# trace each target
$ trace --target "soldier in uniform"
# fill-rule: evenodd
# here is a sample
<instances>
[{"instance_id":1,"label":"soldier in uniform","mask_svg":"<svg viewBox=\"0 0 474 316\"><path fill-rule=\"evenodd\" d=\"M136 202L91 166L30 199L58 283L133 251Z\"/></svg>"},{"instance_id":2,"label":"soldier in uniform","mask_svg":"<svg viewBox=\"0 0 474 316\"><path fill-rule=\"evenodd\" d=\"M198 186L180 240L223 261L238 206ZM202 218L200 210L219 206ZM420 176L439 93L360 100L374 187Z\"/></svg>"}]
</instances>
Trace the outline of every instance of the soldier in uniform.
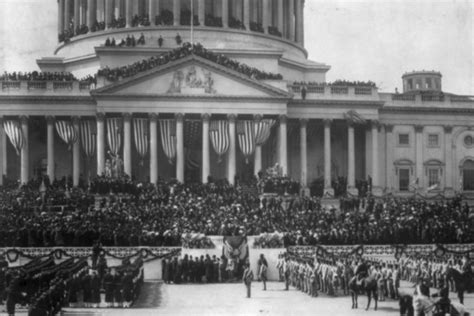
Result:
<instances>
[{"instance_id":1,"label":"soldier in uniform","mask_svg":"<svg viewBox=\"0 0 474 316\"><path fill-rule=\"evenodd\" d=\"M111 307L113 306L114 298L114 272L112 269L108 269L106 274L105 274L103 282L104 282L105 294L105 300L107 307Z\"/></svg>"},{"instance_id":2,"label":"soldier in uniform","mask_svg":"<svg viewBox=\"0 0 474 316\"><path fill-rule=\"evenodd\" d=\"M100 292L100 285L101 281L98 276L97 271L93 270L90 282L91 292L91 297L92 307L96 308L99 307L100 301L101 303Z\"/></svg>"},{"instance_id":3,"label":"soldier in uniform","mask_svg":"<svg viewBox=\"0 0 474 316\"><path fill-rule=\"evenodd\" d=\"M253 272L250 268L250 264L248 263L245 264L245 269L243 274L243 278L242 279L246 287L247 291L247 298L250 298L251 296L251 283L253 279Z\"/></svg>"},{"instance_id":4,"label":"soldier in uniform","mask_svg":"<svg viewBox=\"0 0 474 316\"><path fill-rule=\"evenodd\" d=\"M268 264L263 254L261 254L260 257L259 261L258 259L259 273L259 279L262 280L263 284L263 290L266 291L267 272L268 268Z\"/></svg>"},{"instance_id":5,"label":"soldier in uniform","mask_svg":"<svg viewBox=\"0 0 474 316\"><path fill-rule=\"evenodd\" d=\"M124 306L127 308L131 306L133 299L133 278L129 271L125 271L125 273L122 279L122 285L121 283L123 296Z\"/></svg>"}]
</instances>

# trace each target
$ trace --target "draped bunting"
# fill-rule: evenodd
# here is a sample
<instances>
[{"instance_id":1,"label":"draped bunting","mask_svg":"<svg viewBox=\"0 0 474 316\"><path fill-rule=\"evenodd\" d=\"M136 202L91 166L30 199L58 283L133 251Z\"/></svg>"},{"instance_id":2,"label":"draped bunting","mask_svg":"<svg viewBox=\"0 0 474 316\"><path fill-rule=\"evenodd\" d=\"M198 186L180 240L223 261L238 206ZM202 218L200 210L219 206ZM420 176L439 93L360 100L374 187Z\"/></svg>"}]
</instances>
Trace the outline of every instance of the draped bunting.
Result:
<instances>
[{"instance_id":1,"label":"draped bunting","mask_svg":"<svg viewBox=\"0 0 474 316\"><path fill-rule=\"evenodd\" d=\"M275 120L271 119L264 119L255 124L255 144L256 146L260 146L264 144L268 139L269 138L271 133L271 129L275 123Z\"/></svg>"},{"instance_id":2,"label":"draped bunting","mask_svg":"<svg viewBox=\"0 0 474 316\"><path fill-rule=\"evenodd\" d=\"M186 165L187 169L192 169L190 170L199 169L200 165L200 163L198 159L196 159L197 155L194 154L196 153L189 148L185 148L186 161Z\"/></svg>"},{"instance_id":3,"label":"draped bunting","mask_svg":"<svg viewBox=\"0 0 474 316\"><path fill-rule=\"evenodd\" d=\"M226 153L229 147L230 139L229 141L229 137L228 120L217 120L210 122L209 133L212 144L215 151L219 157L218 162L221 162L222 155Z\"/></svg>"},{"instance_id":4,"label":"draped bunting","mask_svg":"<svg viewBox=\"0 0 474 316\"><path fill-rule=\"evenodd\" d=\"M82 120L80 126L80 138L82 146L83 149L86 156L90 159L94 157L96 145L96 133L94 127L95 126L93 121L89 120Z\"/></svg>"},{"instance_id":5,"label":"draped bunting","mask_svg":"<svg viewBox=\"0 0 474 316\"><path fill-rule=\"evenodd\" d=\"M249 120L242 120L237 122L237 135L240 148L245 158L246 163L248 164L250 158L254 151L255 147L254 124L254 122Z\"/></svg>"},{"instance_id":6,"label":"draped bunting","mask_svg":"<svg viewBox=\"0 0 474 316\"><path fill-rule=\"evenodd\" d=\"M115 156L119 155L121 147L122 137L122 118L107 118L107 139L109 147L111 153Z\"/></svg>"},{"instance_id":7,"label":"draped bunting","mask_svg":"<svg viewBox=\"0 0 474 316\"><path fill-rule=\"evenodd\" d=\"M18 121L9 120L4 122L4 129L11 143L15 149L17 155L20 155L20 152L24 145L23 131L22 130L20 125Z\"/></svg>"},{"instance_id":8,"label":"draped bunting","mask_svg":"<svg viewBox=\"0 0 474 316\"><path fill-rule=\"evenodd\" d=\"M201 150L202 142L202 124L200 120L194 120L190 119L192 120L186 120L184 123L184 147L187 148L192 149Z\"/></svg>"},{"instance_id":9,"label":"draped bunting","mask_svg":"<svg viewBox=\"0 0 474 316\"><path fill-rule=\"evenodd\" d=\"M135 144L137 151L142 163L144 159L148 152L148 119L144 118L134 118L133 120L134 136Z\"/></svg>"},{"instance_id":10,"label":"draped bunting","mask_svg":"<svg viewBox=\"0 0 474 316\"><path fill-rule=\"evenodd\" d=\"M172 119L164 120L160 120L160 127L162 146L170 164L172 164L176 156L176 121Z\"/></svg>"},{"instance_id":11,"label":"draped bunting","mask_svg":"<svg viewBox=\"0 0 474 316\"><path fill-rule=\"evenodd\" d=\"M55 123L56 130L61 139L68 145L68 150L71 150L72 146L78 139L78 133L71 122L66 120L57 120Z\"/></svg>"}]
</instances>

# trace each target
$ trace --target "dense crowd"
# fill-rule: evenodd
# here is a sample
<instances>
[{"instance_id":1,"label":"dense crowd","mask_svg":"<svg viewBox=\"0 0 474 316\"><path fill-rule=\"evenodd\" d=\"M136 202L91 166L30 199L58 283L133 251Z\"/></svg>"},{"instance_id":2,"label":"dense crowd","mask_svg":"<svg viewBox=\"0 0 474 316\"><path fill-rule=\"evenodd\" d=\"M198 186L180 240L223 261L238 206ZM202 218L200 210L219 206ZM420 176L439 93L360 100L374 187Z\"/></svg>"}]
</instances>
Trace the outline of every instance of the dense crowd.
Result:
<instances>
[{"instance_id":1,"label":"dense crowd","mask_svg":"<svg viewBox=\"0 0 474 316\"><path fill-rule=\"evenodd\" d=\"M316 82L312 81L306 82L308 81L295 81L294 80L293 85L300 86L340 86L359 87L371 87L376 88L376 84L374 82L370 81L355 81L343 80L339 79L332 82Z\"/></svg>"},{"instance_id":2,"label":"dense crowd","mask_svg":"<svg viewBox=\"0 0 474 316\"><path fill-rule=\"evenodd\" d=\"M3 265L0 272L0 303L5 297L8 314L14 314L15 304L29 305L28 316L47 315L56 315L64 306L87 307L129 307L138 296L143 279L143 260L139 257L132 261L127 258L123 260L121 266L107 267L107 260L103 255L92 261L92 267L88 263L87 258L70 258L60 263L56 263L52 257L34 259L21 267L9 268ZM101 301L101 291L105 292L105 301Z\"/></svg>"},{"instance_id":3,"label":"dense crowd","mask_svg":"<svg viewBox=\"0 0 474 316\"><path fill-rule=\"evenodd\" d=\"M115 38L109 39L111 38L107 38L104 45L107 47L113 47L117 46L122 47L134 47L137 45L145 45L145 37L143 33L141 33L137 40L134 35L129 35L124 39L121 40L120 43L116 43L116 42Z\"/></svg>"},{"instance_id":4,"label":"dense crowd","mask_svg":"<svg viewBox=\"0 0 474 316\"><path fill-rule=\"evenodd\" d=\"M239 62L229 58L224 55L214 53L206 49L200 44L196 44L184 43L182 46L166 53L133 63L134 64L111 69L106 67L98 71L98 76L104 77L110 81L115 81L133 76L140 72L146 71L166 64L169 62L177 60L193 54L209 60L243 74L253 79L262 80L268 79L273 80L281 80L282 76L279 74L275 74L266 72Z\"/></svg>"},{"instance_id":5,"label":"dense crowd","mask_svg":"<svg viewBox=\"0 0 474 316\"><path fill-rule=\"evenodd\" d=\"M469 208L457 199L445 203L391 198L378 202L369 197L361 199L349 197L341 199L341 210L323 208L318 198L293 196L289 199L277 195L260 199L257 192L243 192L241 186L231 187L226 181L207 184L181 184L173 182L159 182L157 186L134 182L127 178L115 179L101 177L94 180L87 189L68 189L64 182L47 183L47 191L39 191L41 181L19 189L3 188L1 192L0 226L0 246L41 247L64 246L90 246L98 239L106 246L165 246L180 245L182 235L186 233L201 233L207 235L255 235L278 232L284 236L284 245L347 244L370 244L465 243L474 241L473 217L469 214ZM50 204L65 205L54 212Z\"/></svg>"},{"instance_id":6,"label":"dense crowd","mask_svg":"<svg viewBox=\"0 0 474 316\"><path fill-rule=\"evenodd\" d=\"M9 72L5 71L0 77L0 81L44 81L65 82L69 82L78 81L81 83L96 84L96 78L90 75L87 76L80 79L77 79L72 73L68 72L43 72L39 71L25 72Z\"/></svg>"}]
</instances>

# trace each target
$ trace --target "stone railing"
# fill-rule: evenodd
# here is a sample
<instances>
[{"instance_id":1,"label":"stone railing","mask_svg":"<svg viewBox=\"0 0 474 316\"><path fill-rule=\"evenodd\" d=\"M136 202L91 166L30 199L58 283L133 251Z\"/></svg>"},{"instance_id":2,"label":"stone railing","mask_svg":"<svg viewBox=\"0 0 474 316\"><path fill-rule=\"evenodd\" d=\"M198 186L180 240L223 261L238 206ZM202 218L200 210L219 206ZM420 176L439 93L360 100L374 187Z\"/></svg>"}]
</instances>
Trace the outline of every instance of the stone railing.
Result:
<instances>
[{"instance_id":1,"label":"stone railing","mask_svg":"<svg viewBox=\"0 0 474 316\"><path fill-rule=\"evenodd\" d=\"M326 84L314 85L309 84L307 85L293 84L289 84L287 87L289 91L296 94L300 94L304 85L308 99L315 98L319 98L324 96L329 97L333 97L340 96L344 97L365 98L372 98L377 96L377 88L373 87L365 86L352 86L330 85Z\"/></svg>"}]
</instances>

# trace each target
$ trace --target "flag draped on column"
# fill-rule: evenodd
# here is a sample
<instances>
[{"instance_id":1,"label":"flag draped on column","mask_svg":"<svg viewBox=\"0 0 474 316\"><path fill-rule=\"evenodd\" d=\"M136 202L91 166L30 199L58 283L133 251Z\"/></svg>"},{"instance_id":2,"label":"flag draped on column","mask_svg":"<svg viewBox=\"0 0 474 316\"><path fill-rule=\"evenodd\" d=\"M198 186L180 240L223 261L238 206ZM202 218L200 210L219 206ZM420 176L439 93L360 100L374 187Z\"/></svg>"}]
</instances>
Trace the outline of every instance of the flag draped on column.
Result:
<instances>
[{"instance_id":1,"label":"flag draped on column","mask_svg":"<svg viewBox=\"0 0 474 316\"><path fill-rule=\"evenodd\" d=\"M148 152L148 137L149 133L148 128L148 119L144 118L134 118L133 121L134 134L135 146L137 150L138 154L140 158L140 164L142 165L145 158Z\"/></svg>"},{"instance_id":2,"label":"flag draped on column","mask_svg":"<svg viewBox=\"0 0 474 316\"><path fill-rule=\"evenodd\" d=\"M263 119L256 124L255 129L255 145L260 146L266 143L271 134L271 129L275 123L275 120L271 119Z\"/></svg>"},{"instance_id":3,"label":"flag draped on column","mask_svg":"<svg viewBox=\"0 0 474 316\"><path fill-rule=\"evenodd\" d=\"M172 164L176 156L176 121L173 119L165 119L160 121L160 130L162 145L164 151L167 157L170 164Z\"/></svg>"},{"instance_id":4,"label":"flag draped on column","mask_svg":"<svg viewBox=\"0 0 474 316\"><path fill-rule=\"evenodd\" d=\"M222 162L222 155L226 153L228 149L230 144L229 135L228 120L216 120L210 122L209 132L210 136L211 142L215 151L219 155L218 162Z\"/></svg>"},{"instance_id":5,"label":"flag draped on column","mask_svg":"<svg viewBox=\"0 0 474 316\"><path fill-rule=\"evenodd\" d=\"M119 155L121 147L122 139L122 118L107 118L107 139L110 151L111 154L115 156Z\"/></svg>"},{"instance_id":6,"label":"flag draped on column","mask_svg":"<svg viewBox=\"0 0 474 316\"><path fill-rule=\"evenodd\" d=\"M94 157L96 146L96 139L95 122L94 122L90 120L82 120L80 126L80 138L83 150L88 159L92 159Z\"/></svg>"},{"instance_id":7,"label":"flag draped on column","mask_svg":"<svg viewBox=\"0 0 474 316\"><path fill-rule=\"evenodd\" d=\"M61 139L68 145L68 150L72 150L72 146L78 139L78 133L70 121L64 120L57 120L55 123L56 130Z\"/></svg>"},{"instance_id":8,"label":"flag draped on column","mask_svg":"<svg viewBox=\"0 0 474 316\"><path fill-rule=\"evenodd\" d=\"M4 129L11 143L15 149L17 155L20 155L21 149L23 148L24 144L24 139L22 130L20 125L18 121L10 120L4 122Z\"/></svg>"},{"instance_id":9,"label":"flag draped on column","mask_svg":"<svg viewBox=\"0 0 474 316\"><path fill-rule=\"evenodd\" d=\"M249 159L253 153L255 149L255 144L254 121L248 120L242 120L237 122L237 135L240 148L245 158L245 161L248 165Z\"/></svg>"}]
</instances>

